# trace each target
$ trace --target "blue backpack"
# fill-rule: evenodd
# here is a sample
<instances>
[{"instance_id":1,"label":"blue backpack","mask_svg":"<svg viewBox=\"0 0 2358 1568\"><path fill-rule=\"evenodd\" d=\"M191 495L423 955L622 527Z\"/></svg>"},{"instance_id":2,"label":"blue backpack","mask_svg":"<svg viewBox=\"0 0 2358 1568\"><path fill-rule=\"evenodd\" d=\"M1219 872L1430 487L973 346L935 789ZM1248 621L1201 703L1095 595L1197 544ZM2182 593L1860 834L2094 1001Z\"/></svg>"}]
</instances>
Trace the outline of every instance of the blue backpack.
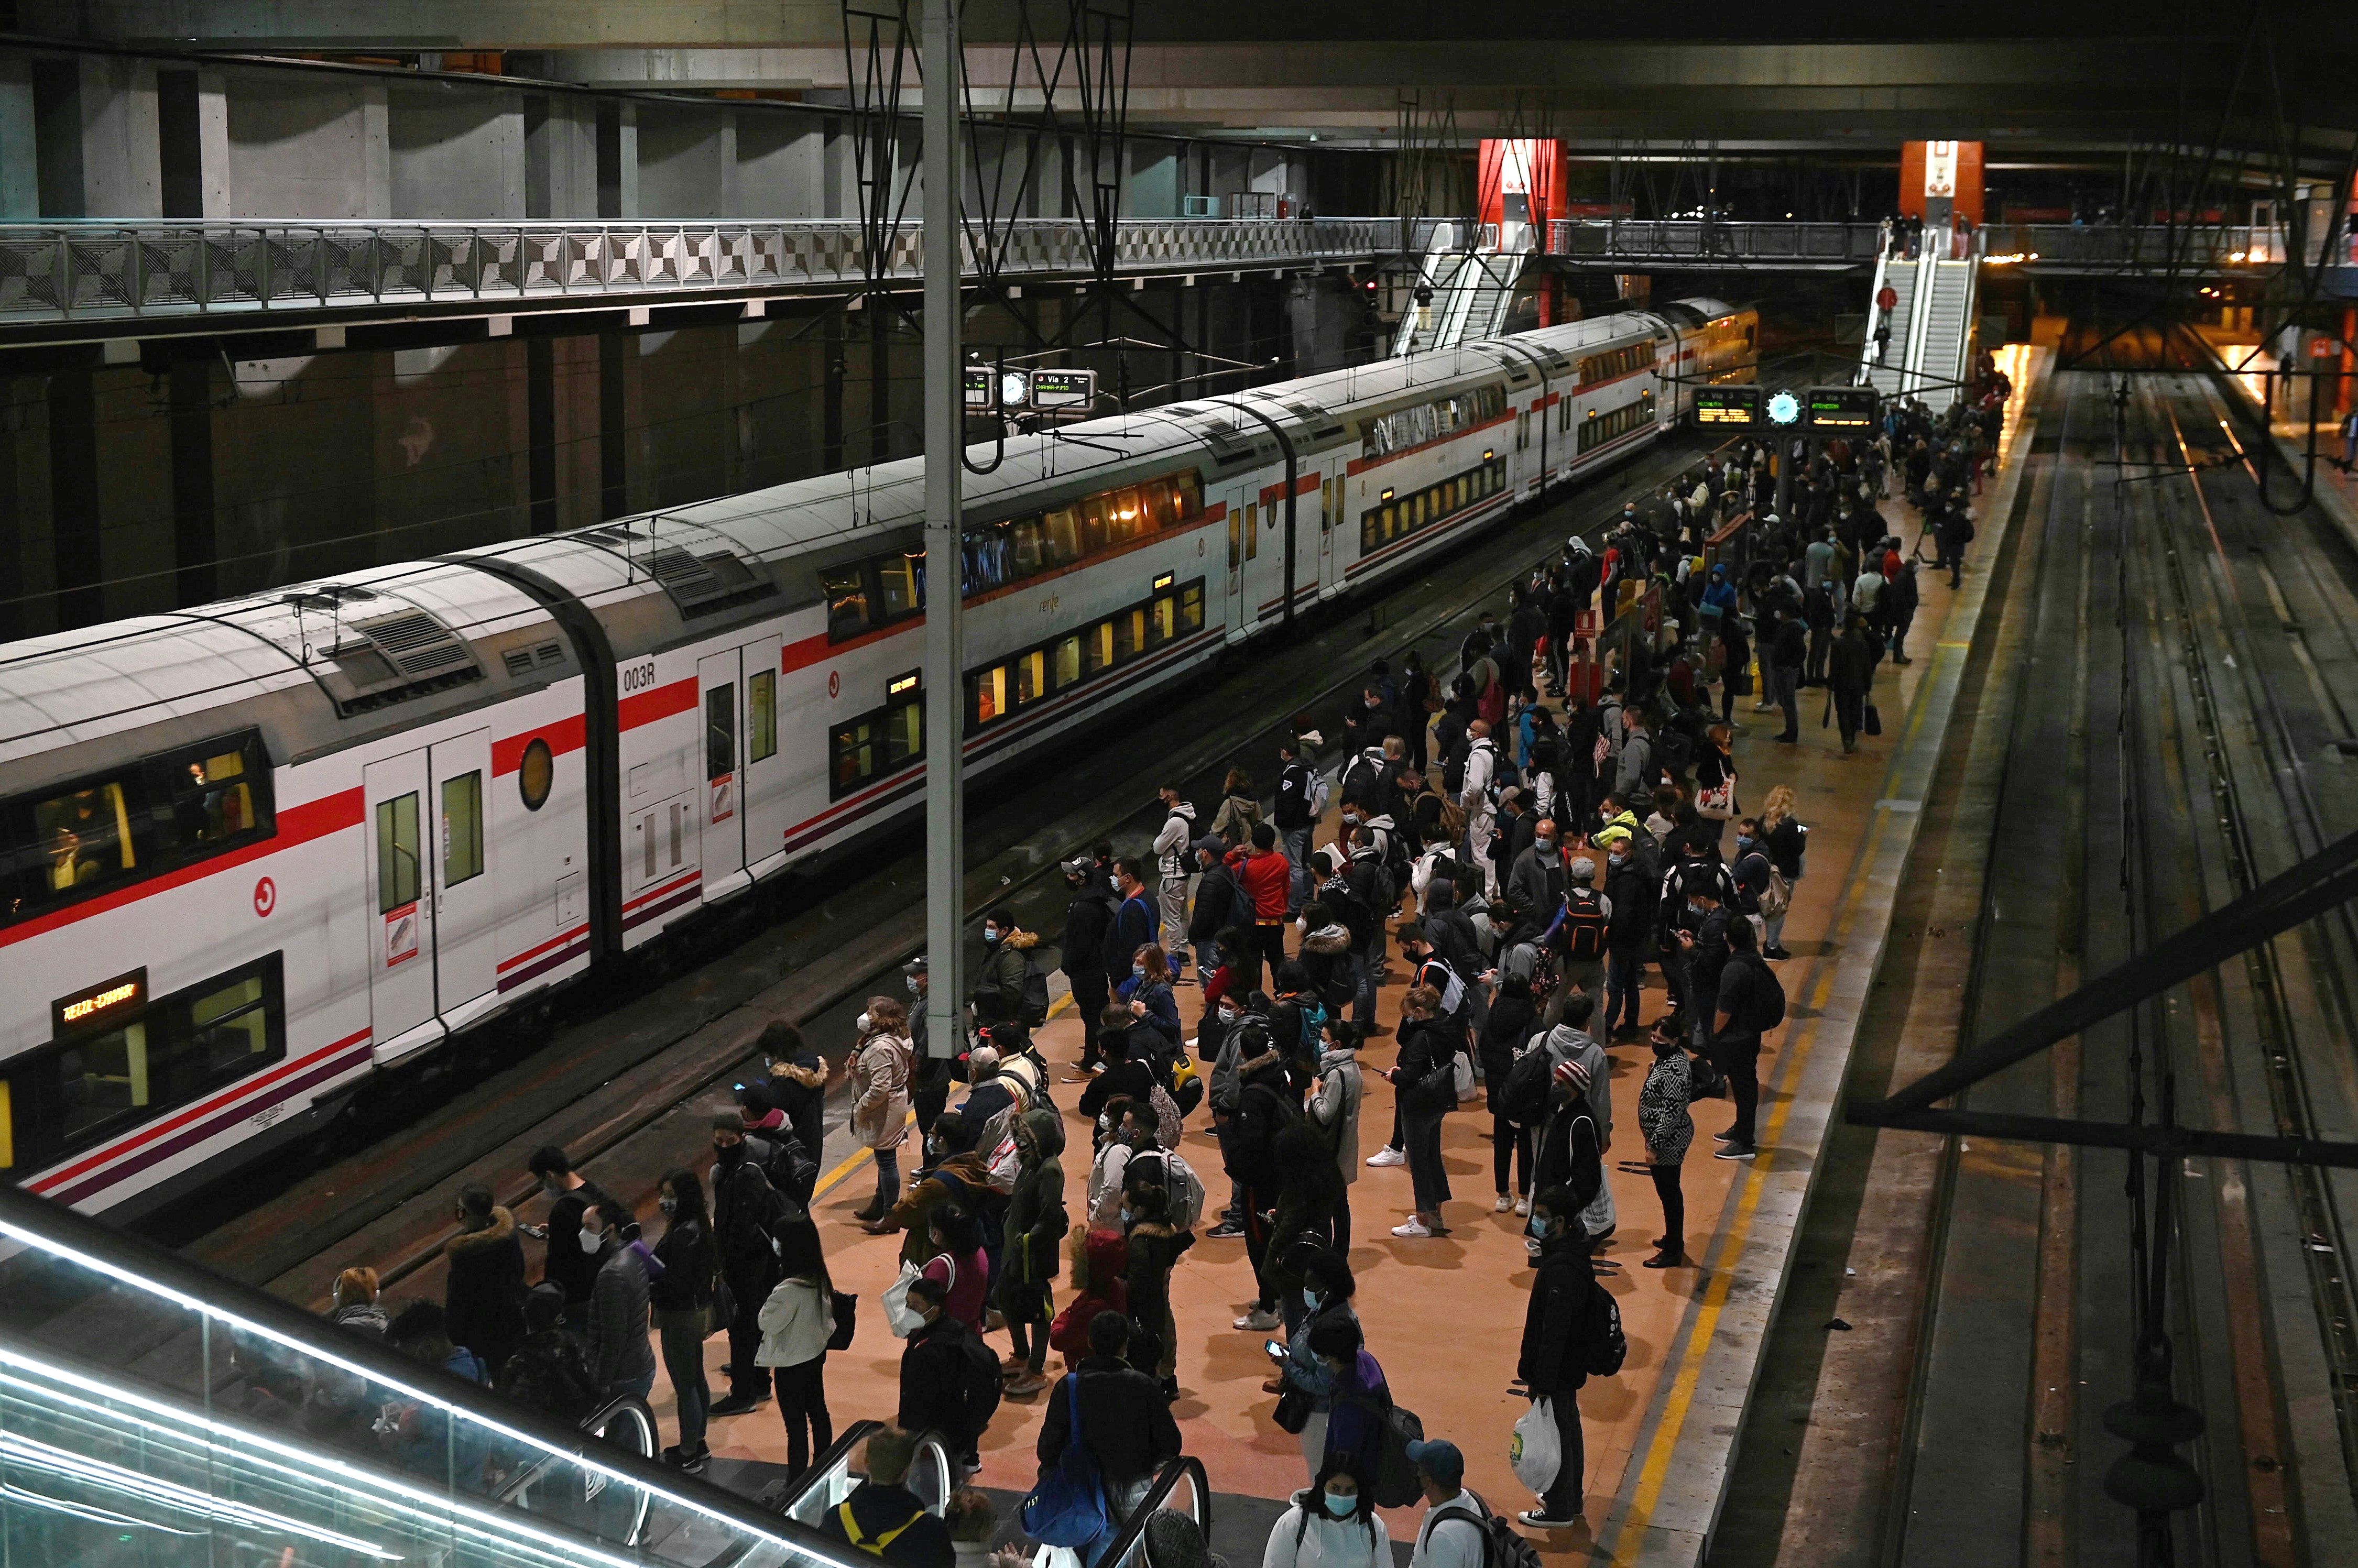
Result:
<instances>
[{"instance_id":1,"label":"blue backpack","mask_svg":"<svg viewBox=\"0 0 2358 1568\"><path fill-rule=\"evenodd\" d=\"M1021 1505L1021 1524L1025 1534L1040 1543L1073 1549L1085 1547L1103 1534L1110 1524L1099 1466L1083 1441L1076 1374L1067 1374L1061 1390L1070 1401L1070 1428L1064 1453Z\"/></svg>"}]
</instances>

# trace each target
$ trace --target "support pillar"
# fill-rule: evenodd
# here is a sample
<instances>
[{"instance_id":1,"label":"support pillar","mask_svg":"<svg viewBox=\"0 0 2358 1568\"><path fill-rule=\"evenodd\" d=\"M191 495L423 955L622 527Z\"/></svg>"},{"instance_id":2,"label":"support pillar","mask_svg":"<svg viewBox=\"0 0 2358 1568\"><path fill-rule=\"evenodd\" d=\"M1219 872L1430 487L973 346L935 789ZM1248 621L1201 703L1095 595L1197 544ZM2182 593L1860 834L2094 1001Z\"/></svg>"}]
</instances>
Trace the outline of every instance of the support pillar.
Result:
<instances>
[{"instance_id":1,"label":"support pillar","mask_svg":"<svg viewBox=\"0 0 2358 1568\"><path fill-rule=\"evenodd\" d=\"M963 720L961 555L963 418L957 93L959 68L957 0L924 0L924 177L929 198L924 211L924 391L925 529L928 565L924 661L927 893L925 923L929 976L925 1002L928 1053L938 1059L956 1055L963 1042Z\"/></svg>"},{"instance_id":2,"label":"support pillar","mask_svg":"<svg viewBox=\"0 0 2358 1568\"><path fill-rule=\"evenodd\" d=\"M634 347L631 334L610 330L599 335L600 436L601 519L621 516L630 511L627 481L625 356Z\"/></svg>"}]
</instances>

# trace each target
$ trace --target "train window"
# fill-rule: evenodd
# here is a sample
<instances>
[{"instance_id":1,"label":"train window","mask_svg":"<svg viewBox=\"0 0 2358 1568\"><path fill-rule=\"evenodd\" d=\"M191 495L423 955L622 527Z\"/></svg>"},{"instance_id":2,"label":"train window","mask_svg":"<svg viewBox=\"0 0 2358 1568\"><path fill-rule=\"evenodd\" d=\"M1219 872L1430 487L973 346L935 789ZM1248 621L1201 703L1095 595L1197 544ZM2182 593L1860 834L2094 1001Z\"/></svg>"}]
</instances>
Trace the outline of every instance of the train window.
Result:
<instances>
[{"instance_id":1,"label":"train window","mask_svg":"<svg viewBox=\"0 0 2358 1568\"><path fill-rule=\"evenodd\" d=\"M1243 520L1239 512L1232 509L1228 515L1228 568L1233 571L1239 567L1242 557L1242 533Z\"/></svg>"},{"instance_id":2,"label":"train window","mask_svg":"<svg viewBox=\"0 0 2358 1568\"><path fill-rule=\"evenodd\" d=\"M212 851L265 833L271 825L267 762L258 735L250 732L243 738L207 743L155 759L148 767L157 789L157 852L168 857L177 850Z\"/></svg>"},{"instance_id":3,"label":"train window","mask_svg":"<svg viewBox=\"0 0 2358 1568\"><path fill-rule=\"evenodd\" d=\"M1095 554L1106 548L1109 542L1107 510L1109 497L1104 493L1085 498L1080 503L1082 546L1085 554Z\"/></svg>"},{"instance_id":4,"label":"train window","mask_svg":"<svg viewBox=\"0 0 2358 1568\"><path fill-rule=\"evenodd\" d=\"M864 570L855 568L822 571L819 575L820 590L828 602L828 634L831 641L839 641L867 631L871 622L871 606Z\"/></svg>"},{"instance_id":5,"label":"train window","mask_svg":"<svg viewBox=\"0 0 2358 1568\"><path fill-rule=\"evenodd\" d=\"M445 780L441 787L442 887L448 888L481 873L483 867L482 774L477 770Z\"/></svg>"},{"instance_id":6,"label":"train window","mask_svg":"<svg viewBox=\"0 0 2358 1568\"><path fill-rule=\"evenodd\" d=\"M1082 678L1082 636L1077 633L1063 637L1055 645L1051 674L1054 688L1060 691L1076 684Z\"/></svg>"},{"instance_id":7,"label":"train window","mask_svg":"<svg viewBox=\"0 0 2358 1568\"><path fill-rule=\"evenodd\" d=\"M1025 518L1002 526L1011 536L1011 568L1013 576L1018 579L1035 575L1044 568L1041 540L1042 525L1038 518Z\"/></svg>"},{"instance_id":8,"label":"train window","mask_svg":"<svg viewBox=\"0 0 2358 1568\"><path fill-rule=\"evenodd\" d=\"M1174 522L1184 522L1194 518L1203 511L1203 505L1200 477L1192 470L1184 470L1173 476L1171 481L1174 497Z\"/></svg>"},{"instance_id":9,"label":"train window","mask_svg":"<svg viewBox=\"0 0 2358 1568\"><path fill-rule=\"evenodd\" d=\"M1247 504L1245 514L1243 532L1244 558L1249 560L1257 558L1260 510L1258 503Z\"/></svg>"},{"instance_id":10,"label":"train window","mask_svg":"<svg viewBox=\"0 0 2358 1568\"><path fill-rule=\"evenodd\" d=\"M986 725L1004 716L1009 709L1007 671L1005 665L996 665L979 672L969 679L970 695L969 719L975 726Z\"/></svg>"},{"instance_id":11,"label":"train window","mask_svg":"<svg viewBox=\"0 0 2358 1568\"><path fill-rule=\"evenodd\" d=\"M422 885L417 794L412 793L381 802L376 809L377 860L380 914L389 914L418 901Z\"/></svg>"},{"instance_id":12,"label":"train window","mask_svg":"<svg viewBox=\"0 0 2358 1568\"><path fill-rule=\"evenodd\" d=\"M1080 558L1083 553L1081 539L1079 511L1075 507L1067 506L1048 511L1044 519L1049 553L1057 565L1068 564Z\"/></svg>"},{"instance_id":13,"label":"train window","mask_svg":"<svg viewBox=\"0 0 2358 1568\"><path fill-rule=\"evenodd\" d=\"M141 869L135 823L144 821L145 812L139 780L135 776L94 783L38 803L31 807L32 843L43 860L41 873L45 891L52 894L75 892L129 880Z\"/></svg>"},{"instance_id":14,"label":"train window","mask_svg":"<svg viewBox=\"0 0 2358 1568\"><path fill-rule=\"evenodd\" d=\"M1174 595L1164 594L1155 599L1150 608L1147 633L1149 648L1159 648L1172 641L1176 633L1176 606Z\"/></svg>"},{"instance_id":15,"label":"train window","mask_svg":"<svg viewBox=\"0 0 2358 1568\"><path fill-rule=\"evenodd\" d=\"M709 688L705 694L707 772L708 778L716 782L735 773L737 760L735 682Z\"/></svg>"},{"instance_id":16,"label":"train window","mask_svg":"<svg viewBox=\"0 0 2358 1568\"><path fill-rule=\"evenodd\" d=\"M164 998L26 1058L0 1082L0 1167L37 1166L102 1141L285 1058L280 957L273 956Z\"/></svg>"},{"instance_id":17,"label":"train window","mask_svg":"<svg viewBox=\"0 0 2358 1568\"><path fill-rule=\"evenodd\" d=\"M1147 535L1153 531L1154 524L1147 514L1141 489L1130 486L1116 492L1111 510L1114 537L1124 542Z\"/></svg>"},{"instance_id":18,"label":"train window","mask_svg":"<svg viewBox=\"0 0 2358 1568\"><path fill-rule=\"evenodd\" d=\"M1200 631L1204 623L1204 589L1199 580L1184 588L1181 594L1181 620L1184 629L1190 633Z\"/></svg>"},{"instance_id":19,"label":"train window","mask_svg":"<svg viewBox=\"0 0 2358 1568\"><path fill-rule=\"evenodd\" d=\"M1046 659L1044 651L1036 649L1017 656L1012 662L1014 676L1013 705L1019 707L1028 704L1047 694L1046 675Z\"/></svg>"},{"instance_id":20,"label":"train window","mask_svg":"<svg viewBox=\"0 0 2358 1568\"><path fill-rule=\"evenodd\" d=\"M553 786L553 754L547 741L535 736L525 747L518 766L518 788L522 802L528 810L537 811L546 802Z\"/></svg>"},{"instance_id":21,"label":"train window","mask_svg":"<svg viewBox=\"0 0 2358 1568\"><path fill-rule=\"evenodd\" d=\"M924 750L923 695L913 693L888 705L884 719L884 763L888 770L922 756Z\"/></svg>"},{"instance_id":22,"label":"train window","mask_svg":"<svg viewBox=\"0 0 2358 1568\"><path fill-rule=\"evenodd\" d=\"M1142 651L1143 631L1142 616L1124 613L1113 618L1113 663L1117 665L1129 662Z\"/></svg>"},{"instance_id":23,"label":"train window","mask_svg":"<svg viewBox=\"0 0 2358 1568\"><path fill-rule=\"evenodd\" d=\"M769 759L776 752L776 671L764 669L748 676L746 724L748 762L758 762Z\"/></svg>"},{"instance_id":24,"label":"train window","mask_svg":"<svg viewBox=\"0 0 2358 1568\"><path fill-rule=\"evenodd\" d=\"M870 718L864 718L834 727L830 736L831 765L830 772L834 794L838 795L873 776L876 771L875 725ZM652 846L650 841L648 868L644 874L652 877Z\"/></svg>"},{"instance_id":25,"label":"train window","mask_svg":"<svg viewBox=\"0 0 2358 1568\"><path fill-rule=\"evenodd\" d=\"M922 575L924 552L900 552L883 557L877 565L880 591L881 620L890 621L918 612L922 608Z\"/></svg>"},{"instance_id":26,"label":"train window","mask_svg":"<svg viewBox=\"0 0 2358 1568\"><path fill-rule=\"evenodd\" d=\"M1110 620L1098 623L1087 635L1084 643L1085 676L1094 676L1112 667L1115 663L1114 646L1115 633L1114 622Z\"/></svg>"}]
</instances>

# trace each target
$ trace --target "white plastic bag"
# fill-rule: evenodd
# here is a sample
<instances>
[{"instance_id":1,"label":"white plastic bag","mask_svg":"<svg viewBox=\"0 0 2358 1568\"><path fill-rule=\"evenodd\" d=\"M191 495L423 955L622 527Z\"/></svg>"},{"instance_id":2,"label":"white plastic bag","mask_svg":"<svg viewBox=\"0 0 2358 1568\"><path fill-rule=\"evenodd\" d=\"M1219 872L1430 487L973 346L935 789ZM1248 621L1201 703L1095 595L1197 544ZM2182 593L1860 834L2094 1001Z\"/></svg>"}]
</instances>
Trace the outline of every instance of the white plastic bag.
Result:
<instances>
[{"instance_id":1,"label":"white plastic bag","mask_svg":"<svg viewBox=\"0 0 2358 1568\"><path fill-rule=\"evenodd\" d=\"M917 1265L904 1261L898 1278L883 1291L882 1300L888 1325L895 1338L907 1338L924 1325L924 1318L913 1310L907 1301L910 1287L922 1272Z\"/></svg>"},{"instance_id":2,"label":"white plastic bag","mask_svg":"<svg viewBox=\"0 0 2358 1568\"><path fill-rule=\"evenodd\" d=\"M1510 1465L1518 1480L1537 1496L1542 1496L1553 1485L1562 1464L1561 1444L1549 1397L1542 1397L1536 1400L1516 1423L1509 1447Z\"/></svg>"}]
</instances>

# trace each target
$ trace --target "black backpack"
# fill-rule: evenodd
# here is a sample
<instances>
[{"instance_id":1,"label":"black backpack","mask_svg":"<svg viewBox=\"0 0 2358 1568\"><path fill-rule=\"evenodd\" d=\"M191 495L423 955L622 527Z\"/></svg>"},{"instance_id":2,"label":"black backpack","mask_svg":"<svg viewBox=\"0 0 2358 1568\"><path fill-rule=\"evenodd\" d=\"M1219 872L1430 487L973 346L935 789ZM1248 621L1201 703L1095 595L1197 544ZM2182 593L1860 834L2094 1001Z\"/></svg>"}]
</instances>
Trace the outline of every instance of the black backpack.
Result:
<instances>
[{"instance_id":1,"label":"black backpack","mask_svg":"<svg viewBox=\"0 0 2358 1568\"><path fill-rule=\"evenodd\" d=\"M818 1164L790 1130L783 1129L765 1131L747 1142L762 1144L766 1152L755 1162L775 1192L806 1207L810 1200L818 1173Z\"/></svg>"},{"instance_id":2,"label":"black backpack","mask_svg":"<svg viewBox=\"0 0 2358 1568\"><path fill-rule=\"evenodd\" d=\"M1553 1064L1550 1052L1541 1044L1531 1047L1515 1059L1497 1090L1498 1113L1519 1128L1537 1127L1547 1116L1552 1093Z\"/></svg>"},{"instance_id":3,"label":"black backpack","mask_svg":"<svg viewBox=\"0 0 2358 1568\"><path fill-rule=\"evenodd\" d=\"M1603 957L1607 925L1599 893L1594 887L1575 886L1568 890L1563 931L1568 957L1574 962L1592 962Z\"/></svg>"},{"instance_id":4,"label":"black backpack","mask_svg":"<svg viewBox=\"0 0 2358 1568\"><path fill-rule=\"evenodd\" d=\"M1046 1022L1051 1004L1046 975L1026 954L1022 989L1022 999L1018 1012L1019 1020L1029 1028L1039 1028Z\"/></svg>"},{"instance_id":5,"label":"black backpack","mask_svg":"<svg viewBox=\"0 0 2358 1568\"><path fill-rule=\"evenodd\" d=\"M1388 1394L1379 1400L1372 1396L1341 1396L1344 1401L1369 1411L1375 1419L1375 1454L1361 1459L1366 1482L1379 1508L1409 1507L1423 1494L1415 1465L1408 1457L1408 1444L1423 1440L1424 1431L1420 1417L1391 1401Z\"/></svg>"},{"instance_id":6,"label":"black backpack","mask_svg":"<svg viewBox=\"0 0 2358 1568\"><path fill-rule=\"evenodd\" d=\"M957 1377L958 1400L965 1424L963 1436L970 1445L986 1431L1001 1401L1003 1382L997 1355L971 1330L957 1336L959 1357Z\"/></svg>"},{"instance_id":7,"label":"black backpack","mask_svg":"<svg viewBox=\"0 0 2358 1568\"><path fill-rule=\"evenodd\" d=\"M1756 953L1736 955L1748 971L1747 1022L1755 1032L1763 1034L1780 1026L1786 1018L1787 1000L1780 981L1769 965Z\"/></svg>"},{"instance_id":8,"label":"black backpack","mask_svg":"<svg viewBox=\"0 0 2358 1568\"><path fill-rule=\"evenodd\" d=\"M1444 1508L1431 1516L1433 1529L1442 1522L1462 1520L1473 1523L1483 1532L1483 1568L1542 1568L1543 1561L1533 1545L1507 1518L1489 1512L1485 1502L1481 1515L1461 1507Z\"/></svg>"},{"instance_id":9,"label":"black backpack","mask_svg":"<svg viewBox=\"0 0 2358 1568\"><path fill-rule=\"evenodd\" d=\"M856 1336L858 1297L856 1293L845 1292L834 1292L830 1293L833 1327L827 1346L829 1350L849 1349L853 1343Z\"/></svg>"},{"instance_id":10,"label":"black backpack","mask_svg":"<svg viewBox=\"0 0 2358 1568\"><path fill-rule=\"evenodd\" d=\"M1593 1281L1586 1310L1586 1351L1583 1369L1590 1376L1614 1376L1622 1368L1628 1349L1617 1302L1607 1289Z\"/></svg>"}]
</instances>

